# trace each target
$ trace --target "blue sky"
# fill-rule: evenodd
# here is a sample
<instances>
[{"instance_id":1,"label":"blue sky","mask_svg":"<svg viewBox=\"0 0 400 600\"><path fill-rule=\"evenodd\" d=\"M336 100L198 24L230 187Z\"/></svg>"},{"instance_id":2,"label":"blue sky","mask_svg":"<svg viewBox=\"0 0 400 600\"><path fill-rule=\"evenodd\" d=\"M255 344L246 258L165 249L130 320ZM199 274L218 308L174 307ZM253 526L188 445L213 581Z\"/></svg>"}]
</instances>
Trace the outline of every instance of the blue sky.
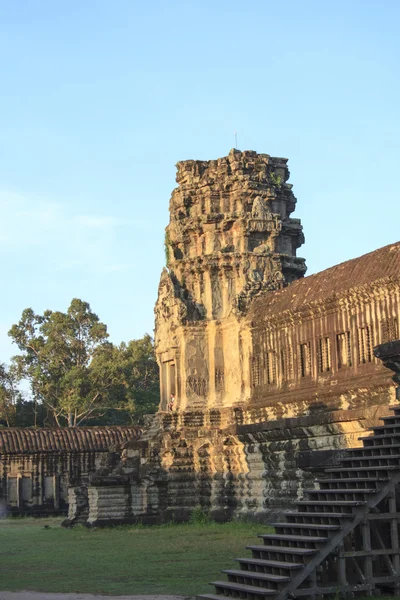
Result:
<instances>
[{"instance_id":1,"label":"blue sky","mask_svg":"<svg viewBox=\"0 0 400 600\"><path fill-rule=\"evenodd\" d=\"M400 77L399 40L400 3L395 0L372 1L272 0L155 1L111 0L0 0L0 250L3 286L0 319L0 361L6 362L15 351L6 335L24 308L66 310L73 296L86 300L108 326L112 341L118 342L151 333L158 281L164 261L163 242L170 194L175 184L175 162L184 159L211 159L226 155L234 144L234 130L238 132L238 147L288 157L294 191L299 201L294 216L302 219L307 243L297 253L306 258L309 274L398 240L398 195Z\"/></svg>"}]
</instances>

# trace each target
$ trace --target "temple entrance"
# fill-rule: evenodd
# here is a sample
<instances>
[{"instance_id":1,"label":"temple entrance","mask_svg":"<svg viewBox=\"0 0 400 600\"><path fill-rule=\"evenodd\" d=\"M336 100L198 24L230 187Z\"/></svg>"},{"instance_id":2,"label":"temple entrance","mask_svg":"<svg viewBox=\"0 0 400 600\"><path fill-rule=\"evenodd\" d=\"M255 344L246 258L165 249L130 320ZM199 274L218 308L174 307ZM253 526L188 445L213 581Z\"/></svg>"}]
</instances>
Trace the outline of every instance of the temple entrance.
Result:
<instances>
[{"instance_id":1,"label":"temple entrance","mask_svg":"<svg viewBox=\"0 0 400 600\"><path fill-rule=\"evenodd\" d=\"M161 411L173 411L176 407L176 369L175 362L171 360L162 363L161 376L162 380L161 383Z\"/></svg>"}]
</instances>

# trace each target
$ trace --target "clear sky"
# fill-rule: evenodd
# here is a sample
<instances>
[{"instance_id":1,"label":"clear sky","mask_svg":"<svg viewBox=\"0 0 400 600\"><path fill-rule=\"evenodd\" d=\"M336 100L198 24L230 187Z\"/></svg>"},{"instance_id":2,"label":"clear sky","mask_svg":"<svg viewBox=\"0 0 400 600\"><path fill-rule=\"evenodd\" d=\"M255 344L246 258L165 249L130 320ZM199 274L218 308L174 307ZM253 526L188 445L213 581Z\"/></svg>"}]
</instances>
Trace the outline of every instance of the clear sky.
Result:
<instances>
[{"instance_id":1,"label":"clear sky","mask_svg":"<svg viewBox=\"0 0 400 600\"><path fill-rule=\"evenodd\" d=\"M399 38L400 4L399 0L272 0L162 0L0 0L0 247L2 278L0 325L0 361L7 362L14 352L6 333L25 308L66 310L73 296L87 301L108 327L114 343L151 333L159 277L164 261L163 242L170 194L175 184L175 162L184 159L212 159L226 155L234 144L234 130L238 131L238 147L290 158L291 182L299 202L293 216L302 219L307 243L297 252L306 258L309 274L399 240L399 234L400 46Z\"/></svg>"}]
</instances>

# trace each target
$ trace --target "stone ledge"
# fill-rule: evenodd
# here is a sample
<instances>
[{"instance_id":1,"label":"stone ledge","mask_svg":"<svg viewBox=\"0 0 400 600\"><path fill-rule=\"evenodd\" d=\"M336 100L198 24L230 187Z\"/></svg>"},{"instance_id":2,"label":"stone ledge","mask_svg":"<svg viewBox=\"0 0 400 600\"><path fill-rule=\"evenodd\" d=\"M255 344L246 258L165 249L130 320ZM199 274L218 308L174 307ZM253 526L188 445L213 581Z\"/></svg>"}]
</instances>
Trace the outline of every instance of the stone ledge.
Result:
<instances>
[{"instance_id":1,"label":"stone ledge","mask_svg":"<svg viewBox=\"0 0 400 600\"><path fill-rule=\"evenodd\" d=\"M342 411L335 411L299 417L282 418L275 421L244 425L238 425L236 429L237 434L255 433L262 431L268 431L276 429L290 429L296 427L308 427L312 426L344 422L349 422L357 420L362 421L366 419L364 410L344 410Z\"/></svg>"}]
</instances>

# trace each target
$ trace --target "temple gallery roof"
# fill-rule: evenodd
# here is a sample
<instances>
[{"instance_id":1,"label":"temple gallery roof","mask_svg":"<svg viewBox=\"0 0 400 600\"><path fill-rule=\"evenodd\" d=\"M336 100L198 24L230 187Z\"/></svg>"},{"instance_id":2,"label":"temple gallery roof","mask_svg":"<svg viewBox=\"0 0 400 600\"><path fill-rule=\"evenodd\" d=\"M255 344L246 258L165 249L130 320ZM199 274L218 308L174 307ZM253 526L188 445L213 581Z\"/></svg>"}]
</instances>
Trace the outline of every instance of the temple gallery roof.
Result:
<instances>
[{"instance_id":1,"label":"temple gallery roof","mask_svg":"<svg viewBox=\"0 0 400 600\"><path fill-rule=\"evenodd\" d=\"M267 318L289 310L296 310L307 304L322 301L335 296L342 296L354 289L382 280L400 280L400 242L396 243L386 246L357 258L347 261L310 276L297 280L285 288L272 294L260 296L254 300L250 313L250 319L261 316Z\"/></svg>"},{"instance_id":2,"label":"temple gallery roof","mask_svg":"<svg viewBox=\"0 0 400 600\"><path fill-rule=\"evenodd\" d=\"M107 427L100 426L96 427L76 427L54 428L0 428L0 454L12 454L46 452L63 452L107 451L112 447L139 436L142 430L138 427L132 426L113 426Z\"/></svg>"}]
</instances>

